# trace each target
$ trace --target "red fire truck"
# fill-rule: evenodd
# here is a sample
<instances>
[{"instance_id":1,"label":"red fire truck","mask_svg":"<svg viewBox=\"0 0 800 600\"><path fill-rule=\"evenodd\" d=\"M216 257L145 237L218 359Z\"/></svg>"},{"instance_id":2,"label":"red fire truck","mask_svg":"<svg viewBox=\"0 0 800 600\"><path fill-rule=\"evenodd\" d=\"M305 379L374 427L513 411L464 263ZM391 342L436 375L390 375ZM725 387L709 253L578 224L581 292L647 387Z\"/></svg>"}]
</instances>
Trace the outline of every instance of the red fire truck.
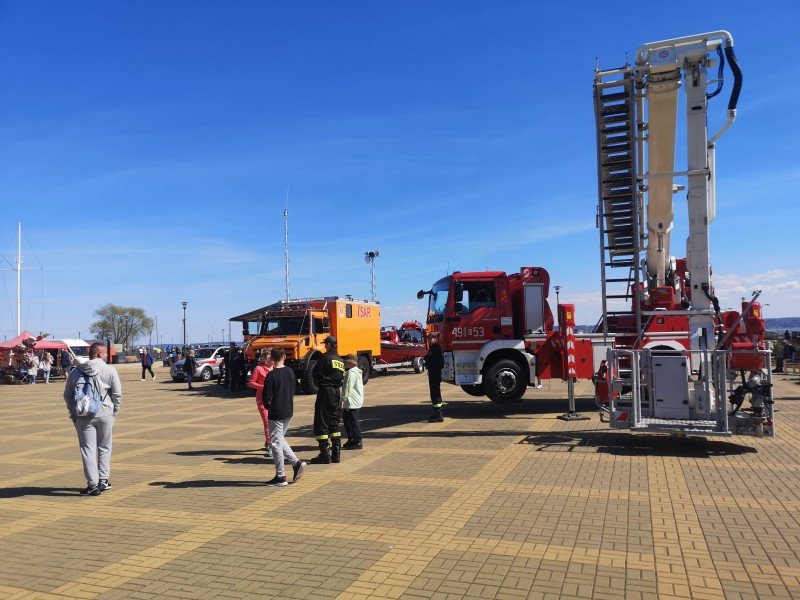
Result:
<instances>
[{"instance_id":1,"label":"red fire truck","mask_svg":"<svg viewBox=\"0 0 800 600\"><path fill-rule=\"evenodd\" d=\"M557 312L559 328L554 330L554 317L548 302L550 279L547 271L540 267L522 267L519 272L508 275L501 271L454 273L437 281L429 291L421 290L416 297L429 296L427 329L439 333L445 359L443 381L459 385L471 396L486 396L498 403L520 400L528 387L540 380L556 378L572 382L577 378L591 379L594 371L593 353L601 359L605 354L605 347L593 352L593 344L603 344L599 336L576 336L574 306L570 304L559 304Z\"/></svg>"}]
</instances>

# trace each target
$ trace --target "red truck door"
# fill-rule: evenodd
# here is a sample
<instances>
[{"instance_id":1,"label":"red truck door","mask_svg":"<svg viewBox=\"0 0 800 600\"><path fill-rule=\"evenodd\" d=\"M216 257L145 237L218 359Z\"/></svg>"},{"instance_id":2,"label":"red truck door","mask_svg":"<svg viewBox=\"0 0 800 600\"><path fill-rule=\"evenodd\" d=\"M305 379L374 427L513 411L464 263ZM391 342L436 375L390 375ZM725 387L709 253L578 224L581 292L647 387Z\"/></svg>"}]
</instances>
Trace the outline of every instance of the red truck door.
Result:
<instances>
[{"instance_id":1,"label":"red truck door","mask_svg":"<svg viewBox=\"0 0 800 600\"><path fill-rule=\"evenodd\" d=\"M445 324L451 337L454 351L478 349L486 343L502 337L501 314L499 298L501 290L498 290L497 279L467 279L454 282L453 307L453 313L454 317Z\"/></svg>"}]
</instances>

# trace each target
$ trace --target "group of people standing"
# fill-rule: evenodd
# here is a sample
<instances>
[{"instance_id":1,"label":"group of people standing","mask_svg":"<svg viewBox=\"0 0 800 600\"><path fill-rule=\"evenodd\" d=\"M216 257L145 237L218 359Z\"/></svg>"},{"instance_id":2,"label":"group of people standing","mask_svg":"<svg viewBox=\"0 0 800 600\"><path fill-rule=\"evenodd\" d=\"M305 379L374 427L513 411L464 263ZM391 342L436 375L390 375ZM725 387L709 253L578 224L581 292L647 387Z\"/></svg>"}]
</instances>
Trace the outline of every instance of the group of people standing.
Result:
<instances>
[{"instance_id":1,"label":"group of people standing","mask_svg":"<svg viewBox=\"0 0 800 600\"><path fill-rule=\"evenodd\" d=\"M88 359L77 359L66 383L64 395L70 417L77 431L87 486L80 494L96 496L112 487L109 479L113 425L121 404L122 390L117 370L106 364L106 346L92 343ZM324 465L341 462L341 450L363 450L359 413L364 401L363 375L355 355L339 356L337 338L329 335L325 341L325 350L313 368L312 375L318 389L314 407L313 431L320 453L309 462ZM293 405L297 379L293 370L285 366L285 350L281 348L260 351L248 383L256 392L256 404L264 426L265 448L275 464L275 476L266 484L270 486L287 486L286 463L292 466L294 483L301 478L307 463L298 458L286 440L294 411ZM429 421L443 422L440 387L444 358L435 333L429 336L429 350L425 357L434 412ZM76 410L76 396L86 394L88 390L100 400L96 412L83 415ZM152 359L146 351L142 356L142 380L148 370L155 380L152 370ZM342 446L340 427L343 420L347 439ZM194 359L191 349L186 360Z\"/></svg>"},{"instance_id":2,"label":"group of people standing","mask_svg":"<svg viewBox=\"0 0 800 600\"><path fill-rule=\"evenodd\" d=\"M220 367L218 379L218 383L234 392L246 389L248 380L247 373L251 371L254 365L249 365L246 357L242 348L232 345L229 350L225 350L223 362Z\"/></svg>"},{"instance_id":3,"label":"group of people standing","mask_svg":"<svg viewBox=\"0 0 800 600\"><path fill-rule=\"evenodd\" d=\"M31 354L27 357L26 364L26 374L25 379L28 384L35 384L40 370L45 383L50 383L50 379L51 371L56 361L53 356L49 351L42 351L41 355Z\"/></svg>"},{"instance_id":4,"label":"group of people standing","mask_svg":"<svg viewBox=\"0 0 800 600\"><path fill-rule=\"evenodd\" d=\"M361 450L363 446L359 418L359 412L364 400L362 373L357 364L355 355L339 356L337 349L338 342L334 336L328 336L324 342L326 351L322 354L313 368L312 375L318 390L315 402L313 431L319 447L319 454L311 460L311 464L328 464L341 462L341 449ZM268 351L264 348L258 356L258 363L252 372L248 385L256 390L256 404L264 425L265 447L275 463L276 477L267 484L274 486L287 485L284 469L285 461L293 465L295 482L301 474L305 464L298 459L285 439L293 413L293 401L296 389L296 374L284 366L285 352L282 348L274 348ZM348 441L342 447L340 427L343 417Z\"/></svg>"}]
</instances>

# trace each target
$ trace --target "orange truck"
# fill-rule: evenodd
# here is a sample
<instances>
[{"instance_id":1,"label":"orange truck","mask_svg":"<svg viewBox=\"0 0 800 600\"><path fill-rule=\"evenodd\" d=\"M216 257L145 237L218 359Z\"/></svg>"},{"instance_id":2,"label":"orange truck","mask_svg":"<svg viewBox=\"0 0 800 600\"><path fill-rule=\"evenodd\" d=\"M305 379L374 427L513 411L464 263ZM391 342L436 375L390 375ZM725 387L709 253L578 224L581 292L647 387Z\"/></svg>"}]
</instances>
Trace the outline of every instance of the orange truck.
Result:
<instances>
[{"instance_id":1,"label":"orange truck","mask_svg":"<svg viewBox=\"0 0 800 600\"><path fill-rule=\"evenodd\" d=\"M282 347L286 352L286 365L294 370L305 393L316 393L317 387L312 377L313 370L324 349L324 341L330 334L338 339L338 351L340 355L353 354L357 356L359 367L362 371L365 384L368 380L375 360L380 354L380 305L374 302L346 297L326 297L281 301L229 319L243 323L243 334L246 357L251 361L262 348Z\"/></svg>"}]
</instances>

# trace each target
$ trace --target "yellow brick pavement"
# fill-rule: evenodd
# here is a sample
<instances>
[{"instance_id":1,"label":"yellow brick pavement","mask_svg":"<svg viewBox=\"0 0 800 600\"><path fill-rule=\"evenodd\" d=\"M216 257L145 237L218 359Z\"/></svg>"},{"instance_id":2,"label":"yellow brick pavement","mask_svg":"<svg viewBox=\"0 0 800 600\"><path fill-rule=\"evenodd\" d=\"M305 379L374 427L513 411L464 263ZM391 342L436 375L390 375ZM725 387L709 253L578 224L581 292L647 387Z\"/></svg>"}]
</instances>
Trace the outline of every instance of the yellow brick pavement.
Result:
<instances>
[{"instance_id":1,"label":"yellow brick pavement","mask_svg":"<svg viewBox=\"0 0 800 600\"><path fill-rule=\"evenodd\" d=\"M564 388L556 383L529 392L525 402L501 408L445 386L447 421L429 425L425 376L394 374L370 381L363 417L365 450L345 453L341 465L310 467L302 482L277 490L262 486L274 471L260 449L263 439L252 396L231 394L209 383L193 393L170 381L140 382L135 367L123 366L124 408L115 427L112 490L94 499L76 495L83 483L75 436L60 398L62 384L0 387L0 598L453 598L715 598L800 597L800 388L787 378L777 381L779 440L705 440L633 435L605 430L594 414L589 421L566 423L554 418L564 410ZM290 441L304 458L315 453L310 427L314 399L300 395ZM592 413L589 384L579 384L579 409Z\"/></svg>"}]
</instances>

